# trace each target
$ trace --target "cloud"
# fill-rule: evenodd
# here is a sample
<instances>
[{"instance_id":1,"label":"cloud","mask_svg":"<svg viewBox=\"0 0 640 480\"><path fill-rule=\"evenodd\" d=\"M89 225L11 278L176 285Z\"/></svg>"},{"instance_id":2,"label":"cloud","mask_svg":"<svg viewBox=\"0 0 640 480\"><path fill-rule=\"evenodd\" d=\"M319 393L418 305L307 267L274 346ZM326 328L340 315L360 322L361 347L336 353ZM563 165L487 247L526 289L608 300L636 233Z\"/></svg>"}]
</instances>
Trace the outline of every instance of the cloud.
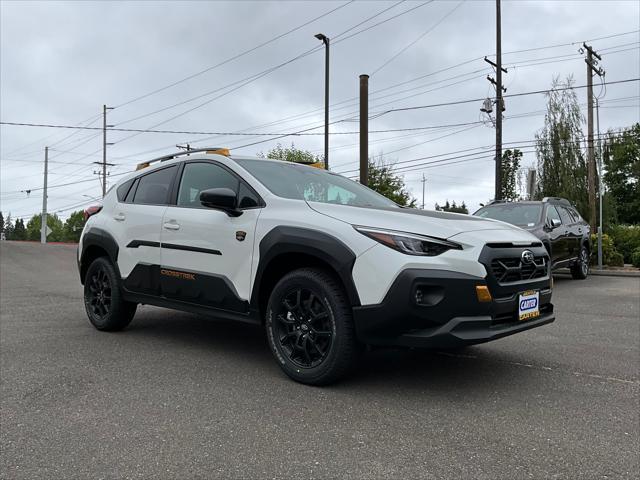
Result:
<instances>
[{"instance_id":1,"label":"cloud","mask_svg":"<svg viewBox=\"0 0 640 480\"><path fill-rule=\"evenodd\" d=\"M118 105L211 66L343 4L339 2L4 2L0 6L0 116L3 121L72 124L100 113L103 104ZM480 58L495 51L494 2L466 2L436 28L369 79L372 92L476 58L468 64L371 96L370 111L493 96L485 77L492 69ZM577 84L584 84L585 65L572 42L638 29L639 7L636 2L503 2L503 50L507 52L559 44L565 46L504 55L504 64L521 66L511 67L504 81L511 93L549 88L553 75L574 75ZM324 55L321 49L194 111L161 126L170 130L237 131L311 111L310 115L258 129L263 132L293 131L323 122ZM108 123L117 124L245 78L320 45L313 35L320 32L332 37L395 3L357 1L248 55L157 94L112 111ZM371 72L413 41L456 5L452 2L434 2L335 45L331 49L331 103L354 99L332 108L332 119L357 118L358 74ZM36 191L29 198L9 192L42 186L42 149L71 132L3 125L0 131L0 210L24 216L38 212L42 201ZM471 209L493 196L493 161L485 159L427 169L427 207L449 200L465 201ZM403 149L389 156L398 162L493 144L495 132L490 126L482 126L437 140L434 131L398 138L403 132L371 134L371 153ZM62 163L51 163L49 184L89 179L100 156L101 136L83 131L54 147L53 159ZM175 143L198 140L196 135L142 134L123 141L129 134L112 132L108 137L116 144L108 149L113 175L130 170L135 163L147 157L138 153L156 149L159 155L173 150ZM370 121L371 131L478 121L480 104L468 104L388 114ZM592 42L596 50L636 42L629 51L602 55L608 81L640 76L638 33ZM358 135L336 135L331 137L331 163L338 171L357 167L358 151ZM97 180L50 190L49 204L52 211L82 201L82 195L100 195ZM543 115L505 119L504 142L532 140L543 121ZM601 129L622 127L638 120L637 98L601 111ZM545 97L537 95L507 99L506 117L545 109ZM205 98L124 125L133 128L147 128L210 98ZM279 140L321 153L322 135ZM220 137L201 142L219 146L237 147L263 138ZM638 83L608 87L606 99L638 95ZM403 174L415 196L421 201L423 171L417 170ZM420 4L413 1L395 6L360 29ZM268 150L274 141L235 151L246 155ZM335 124L331 131L358 131L357 121ZM576 54L553 63L525 66L537 59ZM524 165L534 164L535 155L525 154ZM477 74L446 80L478 69ZM580 101L585 102L585 91L579 90ZM402 94L380 97L414 88Z\"/></svg>"}]
</instances>

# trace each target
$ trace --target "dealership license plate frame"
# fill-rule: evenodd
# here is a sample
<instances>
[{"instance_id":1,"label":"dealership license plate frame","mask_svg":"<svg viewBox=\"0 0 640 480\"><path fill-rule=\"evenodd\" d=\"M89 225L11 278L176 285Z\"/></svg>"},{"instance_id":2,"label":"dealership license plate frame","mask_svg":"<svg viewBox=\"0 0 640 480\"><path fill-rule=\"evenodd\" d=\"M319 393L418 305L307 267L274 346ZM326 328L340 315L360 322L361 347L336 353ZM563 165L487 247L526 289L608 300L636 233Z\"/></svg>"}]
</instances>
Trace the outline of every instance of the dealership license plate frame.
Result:
<instances>
[{"instance_id":1,"label":"dealership license plate frame","mask_svg":"<svg viewBox=\"0 0 640 480\"><path fill-rule=\"evenodd\" d=\"M518 317L519 321L531 320L540 316L539 301L539 290L530 290L519 293L518 298Z\"/></svg>"}]
</instances>

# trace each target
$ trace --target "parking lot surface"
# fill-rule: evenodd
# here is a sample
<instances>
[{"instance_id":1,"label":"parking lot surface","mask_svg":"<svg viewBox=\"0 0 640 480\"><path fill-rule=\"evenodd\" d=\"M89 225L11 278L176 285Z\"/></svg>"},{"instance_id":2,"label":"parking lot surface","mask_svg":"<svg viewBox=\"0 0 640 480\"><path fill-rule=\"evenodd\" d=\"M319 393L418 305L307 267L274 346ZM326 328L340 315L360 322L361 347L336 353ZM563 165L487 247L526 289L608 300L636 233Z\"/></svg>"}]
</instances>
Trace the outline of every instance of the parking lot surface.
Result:
<instances>
[{"instance_id":1,"label":"parking lot surface","mask_svg":"<svg viewBox=\"0 0 640 480\"><path fill-rule=\"evenodd\" d=\"M556 275L554 298L558 318L553 324L490 343L452 352L381 350L366 353L355 375L334 387L316 388L296 384L284 376L273 361L261 328L144 306L125 332L99 333L85 317L73 246L0 242L0 477L5 478L267 478L309 477L414 478L636 478L640 469L640 278L591 277L582 282Z\"/></svg>"}]
</instances>

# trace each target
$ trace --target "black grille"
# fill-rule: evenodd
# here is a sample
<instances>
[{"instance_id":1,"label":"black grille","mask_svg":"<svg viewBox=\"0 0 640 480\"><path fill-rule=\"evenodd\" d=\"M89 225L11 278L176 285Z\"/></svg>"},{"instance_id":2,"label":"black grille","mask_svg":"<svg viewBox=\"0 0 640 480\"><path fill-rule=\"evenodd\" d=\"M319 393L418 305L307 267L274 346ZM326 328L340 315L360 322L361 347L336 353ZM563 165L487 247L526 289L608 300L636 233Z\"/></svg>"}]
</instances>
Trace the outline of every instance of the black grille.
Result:
<instances>
[{"instance_id":1,"label":"black grille","mask_svg":"<svg viewBox=\"0 0 640 480\"><path fill-rule=\"evenodd\" d=\"M517 257L493 259L491 263L491 273L498 283L503 284L535 279L545 277L547 273L547 264L546 257L542 256L536 256L533 263L523 263L521 259Z\"/></svg>"}]
</instances>

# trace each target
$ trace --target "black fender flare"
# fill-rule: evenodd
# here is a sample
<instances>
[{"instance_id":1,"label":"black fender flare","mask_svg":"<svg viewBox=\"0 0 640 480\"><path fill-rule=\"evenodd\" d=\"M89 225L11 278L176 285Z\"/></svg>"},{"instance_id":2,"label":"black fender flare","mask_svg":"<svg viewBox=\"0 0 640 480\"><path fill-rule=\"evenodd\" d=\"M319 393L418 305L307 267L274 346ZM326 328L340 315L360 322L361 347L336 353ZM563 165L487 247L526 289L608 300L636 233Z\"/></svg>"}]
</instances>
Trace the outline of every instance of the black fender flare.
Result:
<instances>
[{"instance_id":1,"label":"black fender flare","mask_svg":"<svg viewBox=\"0 0 640 480\"><path fill-rule=\"evenodd\" d=\"M96 227L92 227L82 236L82 250L80 253L78 261L78 266L81 277L81 282L85 282L82 273L88 265L85 265L86 254L90 247L99 247L106 252L119 277L121 278L117 262L119 250L119 247L117 242L111 234L104 230Z\"/></svg>"},{"instance_id":2,"label":"black fender flare","mask_svg":"<svg viewBox=\"0 0 640 480\"><path fill-rule=\"evenodd\" d=\"M352 276L352 271L356 258L355 253L339 239L322 231L299 227L277 226L261 239L259 246L259 261L256 273L251 296L251 305L258 306L259 294L263 275L272 260L282 254L292 253L310 255L329 265L338 276L344 285L351 306L360 306L360 301Z\"/></svg>"}]
</instances>

